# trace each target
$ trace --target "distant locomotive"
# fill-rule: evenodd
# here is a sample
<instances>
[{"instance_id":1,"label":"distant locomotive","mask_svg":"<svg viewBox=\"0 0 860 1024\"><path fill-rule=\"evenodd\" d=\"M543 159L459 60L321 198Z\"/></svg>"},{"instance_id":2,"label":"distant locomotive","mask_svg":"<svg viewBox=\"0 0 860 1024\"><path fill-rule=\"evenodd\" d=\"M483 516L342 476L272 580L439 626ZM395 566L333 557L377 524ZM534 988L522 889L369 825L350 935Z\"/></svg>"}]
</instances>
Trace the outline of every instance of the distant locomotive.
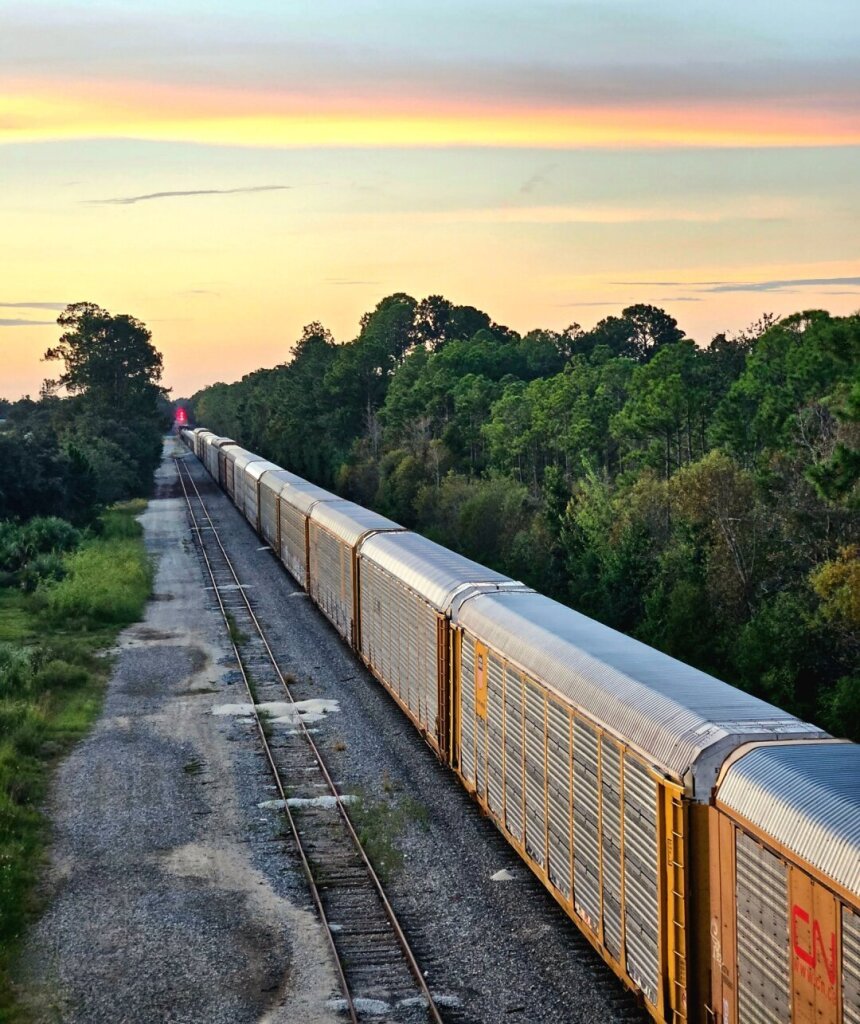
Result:
<instances>
[{"instance_id":1,"label":"distant locomotive","mask_svg":"<svg viewBox=\"0 0 860 1024\"><path fill-rule=\"evenodd\" d=\"M233 441L200 428L181 431L183 440L289 570L619 977L639 994L652 1017L667 1024L860 1024L860 750L760 700L625 636L242 449Z\"/></svg>"}]
</instances>

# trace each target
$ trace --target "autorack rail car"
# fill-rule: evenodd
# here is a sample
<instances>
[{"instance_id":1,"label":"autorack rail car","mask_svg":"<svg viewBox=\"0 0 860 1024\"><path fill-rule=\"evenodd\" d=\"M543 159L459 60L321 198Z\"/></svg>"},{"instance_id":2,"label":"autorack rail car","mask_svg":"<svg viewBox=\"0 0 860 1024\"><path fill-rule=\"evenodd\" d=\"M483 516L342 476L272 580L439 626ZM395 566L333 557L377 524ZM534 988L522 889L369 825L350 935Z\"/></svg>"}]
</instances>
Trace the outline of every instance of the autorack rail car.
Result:
<instances>
[{"instance_id":1,"label":"autorack rail car","mask_svg":"<svg viewBox=\"0 0 860 1024\"><path fill-rule=\"evenodd\" d=\"M362 541L377 534L403 531L404 527L383 516L347 500L339 499L334 501L321 501L314 504L308 515L308 564L309 594L343 638L356 648L358 615L357 558Z\"/></svg>"},{"instance_id":2,"label":"autorack rail car","mask_svg":"<svg viewBox=\"0 0 860 1024\"><path fill-rule=\"evenodd\" d=\"M374 535L362 543L359 556L359 637L356 645L361 659L367 664L436 752L448 760L453 747L448 695L451 691L449 636L453 604L480 590L510 588L523 589L523 585L410 531Z\"/></svg>"},{"instance_id":3,"label":"autorack rail car","mask_svg":"<svg viewBox=\"0 0 860 1024\"><path fill-rule=\"evenodd\" d=\"M259 532L266 542L274 551L279 553L281 549L280 538L280 504L279 495L286 483L293 482L302 482L298 476L287 471L279 469L269 469L261 476L259 487Z\"/></svg>"},{"instance_id":4,"label":"autorack rail car","mask_svg":"<svg viewBox=\"0 0 860 1024\"><path fill-rule=\"evenodd\" d=\"M860 747L834 738L759 699L661 653L283 470L268 469L259 479L259 532L537 876L621 979L640 995L651 1016L667 1024L860 1024ZM223 472L205 461L212 439L203 445L204 465L246 515L235 480L227 489ZM251 475L256 458L240 450L229 454L239 474ZM197 436L186 430L182 439L196 452Z\"/></svg>"},{"instance_id":5,"label":"autorack rail car","mask_svg":"<svg viewBox=\"0 0 860 1024\"><path fill-rule=\"evenodd\" d=\"M246 464L246 471L243 475L243 483L244 487L243 504L241 508L245 517L257 533L261 533L259 520L260 510L260 493L262 476L269 471L275 471L279 468L273 463L263 459L256 459Z\"/></svg>"},{"instance_id":6,"label":"autorack rail car","mask_svg":"<svg viewBox=\"0 0 860 1024\"><path fill-rule=\"evenodd\" d=\"M285 484L278 496L280 531L280 559L296 580L308 591L310 586L309 569L309 516L317 503L341 500L337 495L307 481L300 479Z\"/></svg>"}]
</instances>

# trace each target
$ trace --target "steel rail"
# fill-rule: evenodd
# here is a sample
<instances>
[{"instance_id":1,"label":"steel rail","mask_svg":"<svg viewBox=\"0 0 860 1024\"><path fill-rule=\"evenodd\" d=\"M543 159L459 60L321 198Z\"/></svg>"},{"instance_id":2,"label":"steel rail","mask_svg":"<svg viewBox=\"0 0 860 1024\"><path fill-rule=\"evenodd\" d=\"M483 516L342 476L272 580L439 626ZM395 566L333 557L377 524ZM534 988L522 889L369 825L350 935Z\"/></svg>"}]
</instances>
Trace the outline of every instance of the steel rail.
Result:
<instances>
[{"instance_id":1,"label":"steel rail","mask_svg":"<svg viewBox=\"0 0 860 1024\"><path fill-rule=\"evenodd\" d=\"M286 790L277 767L255 702L251 685L238 646L233 638L227 613L209 556L202 541L201 532L180 467L180 459L174 458L193 529L196 535L228 635L234 655L245 685L256 726L288 823L299 853L303 870L309 886L313 900L319 914L334 961L339 982L346 1000L349 1017L352 1024L359 1024L358 1015L333 936L314 877L301 840L297 824L287 802ZM211 525L211 520L198 491L197 497ZM194 482L189 473L189 479Z\"/></svg>"},{"instance_id":2,"label":"steel rail","mask_svg":"<svg viewBox=\"0 0 860 1024\"><path fill-rule=\"evenodd\" d=\"M425 1001L428 1017L432 1024L444 1024L417 960L379 878L360 840L336 785L317 746L300 715L296 714L295 719L312 753L329 789L344 824L361 859L409 968ZM253 609L192 475L179 457L173 457L191 517L224 620L229 632L229 622L193 510L183 475L184 470L208 523L211 534L218 546L279 681L291 704L295 705L296 701L282 672L262 627ZM287 805L285 793L255 706L254 717L267 754L293 835L300 852L304 872L310 884L314 900L326 930L329 945L333 952L352 1021L357 1023L356 1011L336 945L294 818ZM240 666L252 706L254 699L238 648L231 635L231 644Z\"/></svg>"}]
</instances>

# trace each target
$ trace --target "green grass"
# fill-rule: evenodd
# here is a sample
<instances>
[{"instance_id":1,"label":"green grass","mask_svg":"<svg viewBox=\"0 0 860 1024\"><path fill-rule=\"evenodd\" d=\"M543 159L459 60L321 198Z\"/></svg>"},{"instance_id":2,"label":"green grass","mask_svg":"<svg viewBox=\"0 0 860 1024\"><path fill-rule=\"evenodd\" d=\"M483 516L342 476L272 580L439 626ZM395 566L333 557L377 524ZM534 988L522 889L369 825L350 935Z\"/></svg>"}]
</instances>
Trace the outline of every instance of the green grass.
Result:
<instances>
[{"instance_id":1,"label":"green grass","mask_svg":"<svg viewBox=\"0 0 860 1024\"><path fill-rule=\"evenodd\" d=\"M33 888L44 859L46 823L41 811L55 761L85 734L98 714L111 663L101 655L123 627L139 619L151 590L151 568L135 517L146 505L140 501L116 507L104 514L101 532L64 557L66 576L58 582L42 584L32 595L10 588L0 588L0 1024L25 1021L24 1011L16 1004L10 974L26 928L38 908Z\"/></svg>"}]
</instances>

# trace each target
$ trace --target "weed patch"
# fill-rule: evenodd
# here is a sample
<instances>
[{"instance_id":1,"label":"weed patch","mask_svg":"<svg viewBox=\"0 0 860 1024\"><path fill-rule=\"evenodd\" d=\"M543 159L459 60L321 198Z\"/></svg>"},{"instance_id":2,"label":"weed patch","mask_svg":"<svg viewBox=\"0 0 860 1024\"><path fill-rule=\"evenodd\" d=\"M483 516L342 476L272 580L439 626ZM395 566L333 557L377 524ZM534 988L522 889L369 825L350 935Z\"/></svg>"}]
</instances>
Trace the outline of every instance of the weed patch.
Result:
<instances>
[{"instance_id":1,"label":"weed patch","mask_svg":"<svg viewBox=\"0 0 860 1024\"><path fill-rule=\"evenodd\" d=\"M100 530L76 547L56 556L62 561L61 569L52 563L37 580L34 593L27 593L20 585L0 587L0 1021L7 1024L23 1019L16 1006L10 976L11 966L29 920L37 909L32 889L43 860L46 823L41 812L55 759L85 734L98 713L112 661L102 653L113 642L120 629L140 618L151 589L152 573L135 517L146 503L133 502L105 512ZM61 535L60 527L50 520L39 529L53 538Z\"/></svg>"},{"instance_id":2,"label":"weed patch","mask_svg":"<svg viewBox=\"0 0 860 1024\"><path fill-rule=\"evenodd\" d=\"M227 610L226 616L229 634L234 645L238 648L247 643L249 638L241 629L238 625L232 613Z\"/></svg>"},{"instance_id":3,"label":"weed patch","mask_svg":"<svg viewBox=\"0 0 860 1024\"><path fill-rule=\"evenodd\" d=\"M357 800L349 807L349 814L367 854L375 869L383 881L389 879L403 867L403 855L399 841L406 829L415 824L426 829L428 818L427 808L411 797L401 797L394 802L372 800L365 794L357 794Z\"/></svg>"}]
</instances>

